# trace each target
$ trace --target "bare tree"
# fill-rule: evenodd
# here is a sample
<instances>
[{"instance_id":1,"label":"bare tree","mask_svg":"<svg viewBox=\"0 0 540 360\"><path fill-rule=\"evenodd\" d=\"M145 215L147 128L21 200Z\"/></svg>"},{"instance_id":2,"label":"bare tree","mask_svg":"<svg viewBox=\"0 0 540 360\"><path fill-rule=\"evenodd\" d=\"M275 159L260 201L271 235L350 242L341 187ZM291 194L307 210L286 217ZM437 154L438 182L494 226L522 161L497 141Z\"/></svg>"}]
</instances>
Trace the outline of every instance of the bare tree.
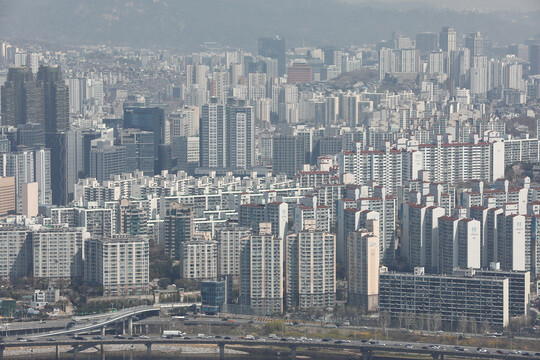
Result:
<instances>
[{"instance_id":1,"label":"bare tree","mask_svg":"<svg viewBox=\"0 0 540 360\"><path fill-rule=\"evenodd\" d=\"M460 332L464 334L467 332L468 326L468 322L467 318L463 317L458 320L458 332Z\"/></svg>"}]
</instances>

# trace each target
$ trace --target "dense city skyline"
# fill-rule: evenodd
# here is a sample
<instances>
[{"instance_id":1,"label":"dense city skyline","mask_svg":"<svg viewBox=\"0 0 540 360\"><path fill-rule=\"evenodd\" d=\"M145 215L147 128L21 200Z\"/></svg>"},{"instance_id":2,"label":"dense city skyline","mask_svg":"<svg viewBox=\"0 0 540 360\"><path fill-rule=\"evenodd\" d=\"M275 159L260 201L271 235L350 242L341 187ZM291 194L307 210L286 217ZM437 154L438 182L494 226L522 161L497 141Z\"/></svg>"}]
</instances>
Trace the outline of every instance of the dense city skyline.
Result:
<instances>
[{"instance_id":1,"label":"dense city skyline","mask_svg":"<svg viewBox=\"0 0 540 360\"><path fill-rule=\"evenodd\" d=\"M521 358L540 350L540 39L533 10L496 11L477 0L466 4L475 10L458 10L401 1L354 5L322 0L267 3L226 0L199 4L134 1L63 2L62 11L57 2L24 0L35 5L25 18L14 3L0 22L9 32L0 35L0 330L0 360L7 349L48 337L44 352L70 345L76 358L81 346L112 345L144 345L150 360L154 343L169 350L177 346L216 345L223 360L226 345L269 342L273 345L287 347L291 357L332 344L336 360L348 355L343 350L355 351L364 360L395 353L426 354L438 360L468 351L468 357ZM264 24L256 24L261 8L270 13ZM301 13L294 23L284 24L297 12ZM338 28L331 24L343 15Z\"/></svg>"}]
</instances>

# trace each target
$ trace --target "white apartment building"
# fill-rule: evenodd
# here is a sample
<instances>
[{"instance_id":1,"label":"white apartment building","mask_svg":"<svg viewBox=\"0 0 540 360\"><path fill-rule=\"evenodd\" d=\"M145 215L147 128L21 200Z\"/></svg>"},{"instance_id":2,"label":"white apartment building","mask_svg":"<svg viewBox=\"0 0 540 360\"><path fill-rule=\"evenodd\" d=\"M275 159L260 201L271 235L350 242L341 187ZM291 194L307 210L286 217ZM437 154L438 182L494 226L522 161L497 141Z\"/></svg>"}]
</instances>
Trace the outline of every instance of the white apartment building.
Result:
<instances>
[{"instance_id":1,"label":"white apartment building","mask_svg":"<svg viewBox=\"0 0 540 360\"><path fill-rule=\"evenodd\" d=\"M117 296L148 293L149 289L149 241L147 237L130 235L115 235L108 238L92 238L87 241L85 247L85 281L99 283L103 288L103 294L106 296Z\"/></svg>"},{"instance_id":2,"label":"white apartment building","mask_svg":"<svg viewBox=\"0 0 540 360\"><path fill-rule=\"evenodd\" d=\"M219 230L216 235L217 245L217 271L218 275L240 275L241 259L241 252L246 251L251 233L250 228L239 227L235 226L231 226Z\"/></svg>"},{"instance_id":3,"label":"white apartment building","mask_svg":"<svg viewBox=\"0 0 540 360\"><path fill-rule=\"evenodd\" d=\"M379 269L380 265L379 250L379 225L377 220L372 220L369 224L369 229L365 229L351 232L348 237L347 244L347 256L348 302L353 305L361 307L368 311L376 311L378 307L379 283Z\"/></svg>"},{"instance_id":4,"label":"white apartment building","mask_svg":"<svg viewBox=\"0 0 540 360\"><path fill-rule=\"evenodd\" d=\"M6 226L1 228L0 229L0 278L5 280L18 278L31 275L32 270L32 242L31 233L28 228L11 226Z\"/></svg>"},{"instance_id":5,"label":"white apartment building","mask_svg":"<svg viewBox=\"0 0 540 360\"><path fill-rule=\"evenodd\" d=\"M46 278L54 281L59 280L82 279L83 273L83 251L84 243L89 236L84 228L71 228L60 226L43 227L39 226L33 230L32 235L33 261L33 274L35 278Z\"/></svg>"},{"instance_id":6,"label":"white apartment building","mask_svg":"<svg viewBox=\"0 0 540 360\"><path fill-rule=\"evenodd\" d=\"M287 286L286 290L287 296L287 308L291 310L297 308L303 309L318 308L322 309L335 306L336 286L335 261L335 235L321 231L314 231L315 225L308 226L313 230L307 230L287 235L287 248L286 274Z\"/></svg>"},{"instance_id":7,"label":"white apartment building","mask_svg":"<svg viewBox=\"0 0 540 360\"><path fill-rule=\"evenodd\" d=\"M283 313L284 287L284 240L278 237L273 236L267 226L264 226L259 235L250 235L248 251L242 256L241 265L241 275L240 298L241 304L251 307L255 312L263 314Z\"/></svg>"},{"instance_id":8,"label":"white apartment building","mask_svg":"<svg viewBox=\"0 0 540 360\"><path fill-rule=\"evenodd\" d=\"M217 277L217 243L214 241L210 241L200 237L197 239L189 241L184 241L180 243L180 263L181 277L183 278L198 279L211 279Z\"/></svg>"}]
</instances>

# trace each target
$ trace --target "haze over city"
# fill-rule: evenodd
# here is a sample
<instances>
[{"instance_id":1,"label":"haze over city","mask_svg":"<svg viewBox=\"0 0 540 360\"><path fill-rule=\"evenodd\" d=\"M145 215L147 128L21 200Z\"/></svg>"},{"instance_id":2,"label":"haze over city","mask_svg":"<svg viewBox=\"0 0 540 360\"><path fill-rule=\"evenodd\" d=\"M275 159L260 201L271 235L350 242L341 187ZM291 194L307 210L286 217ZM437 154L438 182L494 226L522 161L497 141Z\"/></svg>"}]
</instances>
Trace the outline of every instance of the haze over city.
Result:
<instances>
[{"instance_id":1,"label":"haze over city","mask_svg":"<svg viewBox=\"0 0 540 360\"><path fill-rule=\"evenodd\" d=\"M44 359L299 359L540 359L540 9L538 0L414 0L131 0L0 0L0 359Z\"/></svg>"}]
</instances>

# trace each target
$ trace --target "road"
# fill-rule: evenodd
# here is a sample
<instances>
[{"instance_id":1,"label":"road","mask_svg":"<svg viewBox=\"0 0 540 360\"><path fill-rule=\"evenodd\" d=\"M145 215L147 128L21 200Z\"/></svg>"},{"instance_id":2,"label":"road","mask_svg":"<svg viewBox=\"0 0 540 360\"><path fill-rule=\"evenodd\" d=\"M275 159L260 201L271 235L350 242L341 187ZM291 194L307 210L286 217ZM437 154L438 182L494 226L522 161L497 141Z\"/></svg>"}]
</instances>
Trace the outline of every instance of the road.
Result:
<instances>
[{"instance_id":1,"label":"road","mask_svg":"<svg viewBox=\"0 0 540 360\"><path fill-rule=\"evenodd\" d=\"M36 339L32 341L21 341L14 339L8 339L0 345L2 349L13 347L28 347L69 345L75 348L117 344L141 344L151 348L151 344L182 344L191 345L212 344L217 345L221 348L230 345L287 347L296 354L296 348L321 348L358 351L369 356L375 351L387 353L403 353L431 355L436 359L442 355L470 359L476 358L483 359L540 359L540 352L535 354L524 351L514 351L490 348L480 349L469 347L438 345L422 343L401 343L393 341L368 340L358 341L327 339L306 339L284 338L280 339L264 338L248 339L240 337L209 337L201 336L168 338L160 337L126 337L122 336L112 337L84 337L70 338L65 336L45 339Z\"/></svg>"}]
</instances>

